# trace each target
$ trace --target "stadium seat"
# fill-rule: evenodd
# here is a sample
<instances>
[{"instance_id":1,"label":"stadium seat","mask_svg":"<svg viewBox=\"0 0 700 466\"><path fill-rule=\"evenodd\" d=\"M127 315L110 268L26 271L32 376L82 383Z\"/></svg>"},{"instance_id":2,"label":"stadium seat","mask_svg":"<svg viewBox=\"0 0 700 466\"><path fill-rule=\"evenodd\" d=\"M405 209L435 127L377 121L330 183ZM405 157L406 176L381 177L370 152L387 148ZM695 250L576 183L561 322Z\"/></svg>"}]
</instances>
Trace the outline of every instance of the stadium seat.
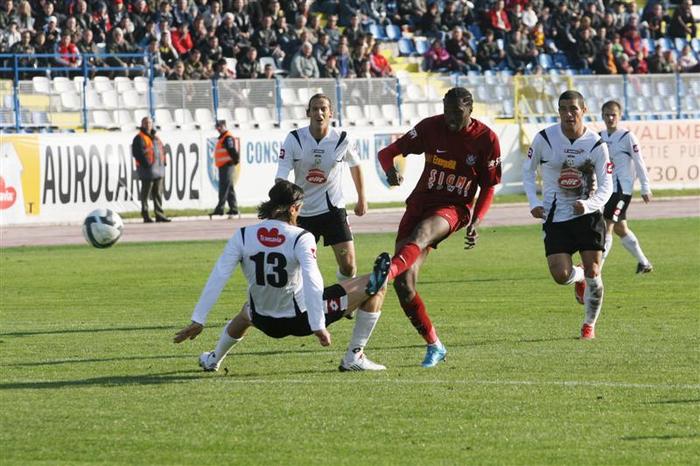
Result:
<instances>
[{"instance_id":1,"label":"stadium seat","mask_svg":"<svg viewBox=\"0 0 700 466\"><path fill-rule=\"evenodd\" d=\"M552 56L554 66L558 69L570 69L571 65L566 54L562 53L557 53Z\"/></svg>"},{"instance_id":2,"label":"stadium seat","mask_svg":"<svg viewBox=\"0 0 700 466\"><path fill-rule=\"evenodd\" d=\"M61 93L60 97L61 101L61 105L63 110L77 110L82 108L82 104L81 99L78 93L66 91L66 92Z\"/></svg>"},{"instance_id":3,"label":"stadium seat","mask_svg":"<svg viewBox=\"0 0 700 466\"><path fill-rule=\"evenodd\" d=\"M173 117L174 121L180 129L185 130L192 130L196 129L196 124L189 109L183 108L178 108L174 110Z\"/></svg>"},{"instance_id":4,"label":"stadium seat","mask_svg":"<svg viewBox=\"0 0 700 466\"><path fill-rule=\"evenodd\" d=\"M402 36L401 30L399 26L394 24L390 24L386 26L385 30L387 39L393 41L398 41Z\"/></svg>"},{"instance_id":5,"label":"stadium seat","mask_svg":"<svg viewBox=\"0 0 700 466\"><path fill-rule=\"evenodd\" d=\"M96 110L90 112L90 126L99 128L112 129L116 126L111 116L107 111L103 110Z\"/></svg>"},{"instance_id":6,"label":"stadium seat","mask_svg":"<svg viewBox=\"0 0 700 466\"><path fill-rule=\"evenodd\" d=\"M225 108L219 107L216 113L216 119L223 120L227 122L227 127L231 128L236 125L235 124L235 120L232 114L228 108Z\"/></svg>"},{"instance_id":7,"label":"stadium seat","mask_svg":"<svg viewBox=\"0 0 700 466\"><path fill-rule=\"evenodd\" d=\"M311 96L315 94L315 92L313 92L307 87L302 87L298 89L297 88L298 102L306 106L308 103Z\"/></svg>"},{"instance_id":8,"label":"stadium seat","mask_svg":"<svg viewBox=\"0 0 700 466\"><path fill-rule=\"evenodd\" d=\"M132 113L128 110L119 109L113 112L113 119L115 126L119 128L124 131L130 131L139 126L140 122L138 124L134 121Z\"/></svg>"},{"instance_id":9,"label":"stadium seat","mask_svg":"<svg viewBox=\"0 0 700 466\"><path fill-rule=\"evenodd\" d=\"M546 71L554 67L554 63L552 58L549 54L545 53L540 53L538 56L538 64L542 67L544 71Z\"/></svg>"},{"instance_id":10,"label":"stadium seat","mask_svg":"<svg viewBox=\"0 0 700 466\"><path fill-rule=\"evenodd\" d=\"M381 104L381 111L383 119L390 125L396 124L397 125L402 124L399 117L399 113L397 105L393 104Z\"/></svg>"},{"instance_id":11,"label":"stadium seat","mask_svg":"<svg viewBox=\"0 0 700 466\"><path fill-rule=\"evenodd\" d=\"M501 116L509 117L513 117L514 115L514 106L512 100L508 99L506 99L502 101L502 114Z\"/></svg>"},{"instance_id":12,"label":"stadium seat","mask_svg":"<svg viewBox=\"0 0 700 466\"><path fill-rule=\"evenodd\" d=\"M135 90L131 89L126 91L121 94L121 102L123 107L131 109L132 108L136 108L144 105L147 100L147 96L145 94L141 94Z\"/></svg>"},{"instance_id":13,"label":"stadium seat","mask_svg":"<svg viewBox=\"0 0 700 466\"><path fill-rule=\"evenodd\" d=\"M357 105L347 105L346 108L347 117L350 122L356 126L365 126L369 123L361 107Z\"/></svg>"},{"instance_id":14,"label":"stadium seat","mask_svg":"<svg viewBox=\"0 0 700 466\"><path fill-rule=\"evenodd\" d=\"M498 47L500 50L504 50L505 43L504 39L500 38L499 38L495 40L497 41L496 42L498 46Z\"/></svg>"},{"instance_id":15,"label":"stadium seat","mask_svg":"<svg viewBox=\"0 0 700 466\"><path fill-rule=\"evenodd\" d=\"M298 103L297 95L296 91L292 88L286 87L282 87L280 90L280 94L281 100L283 105L287 106L288 105L294 105Z\"/></svg>"},{"instance_id":16,"label":"stadium seat","mask_svg":"<svg viewBox=\"0 0 700 466\"><path fill-rule=\"evenodd\" d=\"M148 92L149 84L148 78L140 76L136 76L133 81L134 89L139 92L142 93L146 93Z\"/></svg>"},{"instance_id":17,"label":"stadium seat","mask_svg":"<svg viewBox=\"0 0 700 466\"><path fill-rule=\"evenodd\" d=\"M98 109L102 107L102 102L100 96L98 92L92 89L87 89L85 95L85 104L88 109Z\"/></svg>"},{"instance_id":18,"label":"stadium seat","mask_svg":"<svg viewBox=\"0 0 700 466\"><path fill-rule=\"evenodd\" d=\"M427 39L423 38L416 38L415 41L415 46L416 52L420 55L424 55L430 48L430 43Z\"/></svg>"},{"instance_id":19,"label":"stadium seat","mask_svg":"<svg viewBox=\"0 0 700 466\"><path fill-rule=\"evenodd\" d=\"M261 129L268 129L273 128L277 120L270 108L262 106L257 106L253 108L253 119L256 125Z\"/></svg>"},{"instance_id":20,"label":"stadium seat","mask_svg":"<svg viewBox=\"0 0 700 466\"><path fill-rule=\"evenodd\" d=\"M83 91L85 86L86 81L89 84L90 81L85 79L83 76L75 76L72 81L73 83L73 89L81 95Z\"/></svg>"},{"instance_id":21,"label":"stadium seat","mask_svg":"<svg viewBox=\"0 0 700 466\"><path fill-rule=\"evenodd\" d=\"M425 94L422 87L418 85L413 83L409 83L406 88L404 97L406 101L420 101L425 100Z\"/></svg>"},{"instance_id":22,"label":"stadium seat","mask_svg":"<svg viewBox=\"0 0 700 466\"><path fill-rule=\"evenodd\" d=\"M669 50L673 49L673 43L670 38L666 37L663 37L658 40L658 45L661 49L663 51Z\"/></svg>"},{"instance_id":23,"label":"stadium seat","mask_svg":"<svg viewBox=\"0 0 700 466\"><path fill-rule=\"evenodd\" d=\"M47 127L51 126L47 112L39 111L32 111L31 116L32 126L39 127Z\"/></svg>"},{"instance_id":24,"label":"stadium seat","mask_svg":"<svg viewBox=\"0 0 700 466\"><path fill-rule=\"evenodd\" d=\"M369 31L375 39L379 41L383 41L387 39L387 37L385 33L385 29L381 26L375 23L369 25Z\"/></svg>"},{"instance_id":25,"label":"stadium seat","mask_svg":"<svg viewBox=\"0 0 700 466\"><path fill-rule=\"evenodd\" d=\"M412 39L408 38L400 38L398 44L399 52L400 56L412 56L416 54L416 49Z\"/></svg>"},{"instance_id":26,"label":"stadium seat","mask_svg":"<svg viewBox=\"0 0 700 466\"><path fill-rule=\"evenodd\" d=\"M401 112L402 120L401 124L412 124L413 120L418 116L417 113L416 104L411 102L406 102L401 104Z\"/></svg>"},{"instance_id":27,"label":"stadium seat","mask_svg":"<svg viewBox=\"0 0 700 466\"><path fill-rule=\"evenodd\" d=\"M52 84L53 92L59 94L63 92L69 92L74 90L73 84L68 77L55 77L51 80Z\"/></svg>"},{"instance_id":28,"label":"stadium seat","mask_svg":"<svg viewBox=\"0 0 700 466\"><path fill-rule=\"evenodd\" d=\"M250 110L245 107L236 107L234 110L234 116L233 120L238 127L245 129L252 127L253 125L251 114Z\"/></svg>"},{"instance_id":29,"label":"stadium seat","mask_svg":"<svg viewBox=\"0 0 700 466\"><path fill-rule=\"evenodd\" d=\"M115 90L112 90L101 93L102 107L106 109L116 109L120 107L119 104L118 95Z\"/></svg>"},{"instance_id":30,"label":"stadium seat","mask_svg":"<svg viewBox=\"0 0 700 466\"><path fill-rule=\"evenodd\" d=\"M133 89L134 87L132 82L129 78L122 76L116 77L114 79L115 88L117 92L122 93Z\"/></svg>"},{"instance_id":31,"label":"stadium seat","mask_svg":"<svg viewBox=\"0 0 700 466\"><path fill-rule=\"evenodd\" d=\"M496 85L497 78L496 77L496 72L493 70L485 70L483 73L486 84L491 85L491 86Z\"/></svg>"},{"instance_id":32,"label":"stadium seat","mask_svg":"<svg viewBox=\"0 0 700 466\"><path fill-rule=\"evenodd\" d=\"M674 37L674 42L675 50L677 51L681 51L688 43L688 41L684 38L676 37L675 39Z\"/></svg>"},{"instance_id":33,"label":"stadium seat","mask_svg":"<svg viewBox=\"0 0 700 466\"><path fill-rule=\"evenodd\" d=\"M474 38L474 39L478 41L483 37L483 33L480 27L476 24L472 24L468 26L469 33L470 31Z\"/></svg>"},{"instance_id":34,"label":"stadium seat","mask_svg":"<svg viewBox=\"0 0 700 466\"><path fill-rule=\"evenodd\" d=\"M32 82L34 93L43 94L51 94L51 81L47 78L43 76L36 76L32 78Z\"/></svg>"},{"instance_id":35,"label":"stadium seat","mask_svg":"<svg viewBox=\"0 0 700 466\"><path fill-rule=\"evenodd\" d=\"M288 74L287 71L278 68L276 62L274 58L270 56L259 57L260 67L260 72L264 71L264 69L268 64L272 66L272 68L276 74L284 75Z\"/></svg>"},{"instance_id":36,"label":"stadium seat","mask_svg":"<svg viewBox=\"0 0 700 466\"><path fill-rule=\"evenodd\" d=\"M365 114L369 120L371 125L378 126L384 126L388 123L384 118L381 107L376 104L369 104L365 106Z\"/></svg>"},{"instance_id":37,"label":"stadium seat","mask_svg":"<svg viewBox=\"0 0 700 466\"><path fill-rule=\"evenodd\" d=\"M100 92L104 92L108 91L113 90L113 86L112 82L109 77L103 76L95 76L92 81L93 87L96 91Z\"/></svg>"},{"instance_id":38,"label":"stadium seat","mask_svg":"<svg viewBox=\"0 0 700 466\"><path fill-rule=\"evenodd\" d=\"M15 114L13 110L7 109L0 109L0 128L7 128L15 126Z\"/></svg>"},{"instance_id":39,"label":"stadium seat","mask_svg":"<svg viewBox=\"0 0 700 466\"><path fill-rule=\"evenodd\" d=\"M171 113L168 109L160 108L155 110L155 123L161 130L165 131L176 130L176 124L172 117Z\"/></svg>"},{"instance_id":40,"label":"stadium seat","mask_svg":"<svg viewBox=\"0 0 700 466\"><path fill-rule=\"evenodd\" d=\"M650 54L654 52L656 48L656 42L651 38L647 38L643 40L646 45L647 49Z\"/></svg>"},{"instance_id":41,"label":"stadium seat","mask_svg":"<svg viewBox=\"0 0 700 466\"><path fill-rule=\"evenodd\" d=\"M141 124L141 121L146 117L150 117L150 112L146 109L143 108L139 109L135 109L133 112L133 118L136 125L138 128Z\"/></svg>"},{"instance_id":42,"label":"stadium seat","mask_svg":"<svg viewBox=\"0 0 700 466\"><path fill-rule=\"evenodd\" d=\"M194 115L194 119L198 126L203 130L211 130L215 129L214 122L215 124L214 117L212 111L208 108L196 108Z\"/></svg>"},{"instance_id":43,"label":"stadium seat","mask_svg":"<svg viewBox=\"0 0 700 466\"><path fill-rule=\"evenodd\" d=\"M693 38L691 41L691 46L692 50L696 53L700 53L700 38Z\"/></svg>"}]
</instances>

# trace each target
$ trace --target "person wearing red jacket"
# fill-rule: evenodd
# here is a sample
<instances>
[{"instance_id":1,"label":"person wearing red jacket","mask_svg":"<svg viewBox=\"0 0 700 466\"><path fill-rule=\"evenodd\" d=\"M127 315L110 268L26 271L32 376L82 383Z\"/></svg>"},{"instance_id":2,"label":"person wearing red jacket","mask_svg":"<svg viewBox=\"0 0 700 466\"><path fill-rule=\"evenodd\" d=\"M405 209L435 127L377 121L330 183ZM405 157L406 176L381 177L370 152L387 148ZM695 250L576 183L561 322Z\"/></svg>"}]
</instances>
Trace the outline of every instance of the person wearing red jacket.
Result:
<instances>
[{"instance_id":1,"label":"person wearing red jacket","mask_svg":"<svg viewBox=\"0 0 700 466\"><path fill-rule=\"evenodd\" d=\"M194 46L193 40L189 31L189 26L186 22L181 24L176 28L171 30L171 41L174 47L180 56L186 55Z\"/></svg>"},{"instance_id":2,"label":"person wearing red jacket","mask_svg":"<svg viewBox=\"0 0 700 466\"><path fill-rule=\"evenodd\" d=\"M495 37L498 39L505 39L507 35L511 30L511 24L509 20L508 15L504 7L506 3L502 0L498 0L494 8L490 10L487 15L488 17L490 27L494 32Z\"/></svg>"},{"instance_id":3,"label":"person wearing red jacket","mask_svg":"<svg viewBox=\"0 0 700 466\"><path fill-rule=\"evenodd\" d=\"M378 159L387 177L388 185L399 186L403 179L394 164L394 157L425 153L425 165L418 183L406 201L406 209L398 229L394 254L389 274L404 312L427 344L427 352L422 367L433 367L445 358L447 351L437 335L416 286L419 269L427 257L429 251L457 230L466 227L465 249L474 248L478 237L477 227L491 205L495 188L501 178L500 144L496 134L484 124L472 117L473 95L465 88L455 86L446 93L443 100L444 113L426 118L397 140L379 151ZM475 198L476 204L472 211Z\"/></svg>"}]
</instances>

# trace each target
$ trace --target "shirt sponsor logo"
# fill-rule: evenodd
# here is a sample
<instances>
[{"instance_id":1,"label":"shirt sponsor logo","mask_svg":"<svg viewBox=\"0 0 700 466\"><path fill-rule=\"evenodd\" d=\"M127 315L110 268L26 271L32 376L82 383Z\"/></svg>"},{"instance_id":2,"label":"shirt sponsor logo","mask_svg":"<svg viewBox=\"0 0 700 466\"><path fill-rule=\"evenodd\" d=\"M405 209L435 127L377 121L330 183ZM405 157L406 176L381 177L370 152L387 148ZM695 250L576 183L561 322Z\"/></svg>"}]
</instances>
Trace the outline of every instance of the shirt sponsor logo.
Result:
<instances>
[{"instance_id":1,"label":"shirt sponsor logo","mask_svg":"<svg viewBox=\"0 0 700 466\"><path fill-rule=\"evenodd\" d=\"M284 159L285 155L285 149L283 148L280 149L279 157L280 159Z\"/></svg>"},{"instance_id":2,"label":"shirt sponsor logo","mask_svg":"<svg viewBox=\"0 0 700 466\"><path fill-rule=\"evenodd\" d=\"M563 151L567 154L571 154L578 155L584 152L584 150L582 149L566 149Z\"/></svg>"},{"instance_id":3,"label":"shirt sponsor logo","mask_svg":"<svg viewBox=\"0 0 700 466\"><path fill-rule=\"evenodd\" d=\"M430 161L431 161L432 164L448 169L450 169L454 170L456 167L456 161L454 160L447 160L436 155L433 155Z\"/></svg>"},{"instance_id":4,"label":"shirt sponsor logo","mask_svg":"<svg viewBox=\"0 0 700 466\"><path fill-rule=\"evenodd\" d=\"M17 198L17 193L14 187L10 186L6 186L6 182L4 178L0 176L0 210L4 210L10 208L15 202Z\"/></svg>"},{"instance_id":5,"label":"shirt sponsor logo","mask_svg":"<svg viewBox=\"0 0 700 466\"><path fill-rule=\"evenodd\" d=\"M273 228L269 230L265 227L258 229L257 234L257 238L259 242L265 246L270 247L277 247L281 245L285 242L286 238L283 234L280 234L277 228Z\"/></svg>"},{"instance_id":6,"label":"shirt sponsor logo","mask_svg":"<svg viewBox=\"0 0 700 466\"><path fill-rule=\"evenodd\" d=\"M580 171L574 168L566 168L561 171L560 176L558 180L559 185L562 189L571 190L579 189L583 185L582 174Z\"/></svg>"},{"instance_id":7,"label":"shirt sponsor logo","mask_svg":"<svg viewBox=\"0 0 700 466\"><path fill-rule=\"evenodd\" d=\"M533 154L533 148L531 147L530 146L527 153L527 157L530 159L532 158Z\"/></svg>"},{"instance_id":8,"label":"shirt sponsor logo","mask_svg":"<svg viewBox=\"0 0 700 466\"><path fill-rule=\"evenodd\" d=\"M472 166L476 163L477 159L477 156L473 154L470 154L466 156L466 161L467 165Z\"/></svg>"},{"instance_id":9,"label":"shirt sponsor logo","mask_svg":"<svg viewBox=\"0 0 700 466\"><path fill-rule=\"evenodd\" d=\"M417 132L415 128L412 128L407 134L409 138L414 139L417 137Z\"/></svg>"},{"instance_id":10,"label":"shirt sponsor logo","mask_svg":"<svg viewBox=\"0 0 700 466\"><path fill-rule=\"evenodd\" d=\"M612 162L608 162L606 165L606 171L608 174L612 174L613 173L614 165Z\"/></svg>"},{"instance_id":11,"label":"shirt sponsor logo","mask_svg":"<svg viewBox=\"0 0 700 466\"><path fill-rule=\"evenodd\" d=\"M312 169L308 171L308 172L305 178L309 183L318 184L324 184L327 180L326 176L323 170L317 169Z\"/></svg>"},{"instance_id":12,"label":"shirt sponsor logo","mask_svg":"<svg viewBox=\"0 0 700 466\"><path fill-rule=\"evenodd\" d=\"M639 148L637 144L634 144L632 147L633 151L635 152L639 152Z\"/></svg>"},{"instance_id":13,"label":"shirt sponsor logo","mask_svg":"<svg viewBox=\"0 0 700 466\"><path fill-rule=\"evenodd\" d=\"M489 169L493 169L497 167L501 162L501 158L499 157L495 159L489 161L488 166Z\"/></svg>"}]
</instances>

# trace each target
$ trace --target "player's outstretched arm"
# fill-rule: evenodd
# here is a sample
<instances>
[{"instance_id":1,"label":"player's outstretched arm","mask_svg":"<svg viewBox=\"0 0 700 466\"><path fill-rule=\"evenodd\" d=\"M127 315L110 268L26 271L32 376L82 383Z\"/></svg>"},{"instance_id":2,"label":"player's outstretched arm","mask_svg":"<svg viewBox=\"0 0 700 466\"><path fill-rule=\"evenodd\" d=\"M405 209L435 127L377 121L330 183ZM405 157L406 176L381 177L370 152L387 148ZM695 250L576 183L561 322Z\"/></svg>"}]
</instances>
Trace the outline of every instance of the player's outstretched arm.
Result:
<instances>
[{"instance_id":1,"label":"player's outstretched arm","mask_svg":"<svg viewBox=\"0 0 700 466\"><path fill-rule=\"evenodd\" d=\"M326 328L320 330L314 331L314 335L317 337L321 346L330 346L332 342L332 341L331 335Z\"/></svg>"},{"instance_id":2,"label":"player's outstretched arm","mask_svg":"<svg viewBox=\"0 0 700 466\"><path fill-rule=\"evenodd\" d=\"M174 340L173 338L174 343L180 343L188 339L192 340L198 336L203 330L203 325L194 321L175 334Z\"/></svg>"}]
</instances>

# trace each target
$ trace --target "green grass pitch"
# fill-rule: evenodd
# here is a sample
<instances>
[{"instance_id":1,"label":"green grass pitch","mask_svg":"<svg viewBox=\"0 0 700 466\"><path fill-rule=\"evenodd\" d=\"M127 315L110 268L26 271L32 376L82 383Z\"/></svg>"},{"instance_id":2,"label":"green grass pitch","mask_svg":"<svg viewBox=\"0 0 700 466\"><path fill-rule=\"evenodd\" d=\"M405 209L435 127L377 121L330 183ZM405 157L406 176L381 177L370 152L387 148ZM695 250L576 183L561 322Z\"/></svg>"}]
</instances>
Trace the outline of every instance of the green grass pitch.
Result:
<instances>
[{"instance_id":1,"label":"green grass pitch","mask_svg":"<svg viewBox=\"0 0 700 466\"><path fill-rule=\"evenodd\" d=\"M246 296L241 272L235 273L199 339L175 346L172 334L188 322L193 307L224 242L120 244L106 251L82 246L7 249L0 251L0 464L211 464L298 465L561 464L697 464L700 453L700 344L700 218L630 222L657 270L646 276L635 276L635 261L616 239L604 271L605 301L594 342L576 340L584 311L574 300L573 288L555 285L547 271L539 226L483 228L477 249L465 251L460 233L432 252L421 273L419 289L448 352L448 361L428 371L419 366L425 349L391 292L366 353L389 368L385 373L340 373L336 370L353 326L346 319L331 327L334 346L322 349L313 337L274 340L254 331L232 352L219 373L200 373L196 360L200 352L213 348L223 323L237 311ZM393 247L393 234L357 237L359 271L367 272L376 253ZM319 259L326 279L334 282L334 266L329 250L322 248Z\"/></svg>"}]
</instances>

